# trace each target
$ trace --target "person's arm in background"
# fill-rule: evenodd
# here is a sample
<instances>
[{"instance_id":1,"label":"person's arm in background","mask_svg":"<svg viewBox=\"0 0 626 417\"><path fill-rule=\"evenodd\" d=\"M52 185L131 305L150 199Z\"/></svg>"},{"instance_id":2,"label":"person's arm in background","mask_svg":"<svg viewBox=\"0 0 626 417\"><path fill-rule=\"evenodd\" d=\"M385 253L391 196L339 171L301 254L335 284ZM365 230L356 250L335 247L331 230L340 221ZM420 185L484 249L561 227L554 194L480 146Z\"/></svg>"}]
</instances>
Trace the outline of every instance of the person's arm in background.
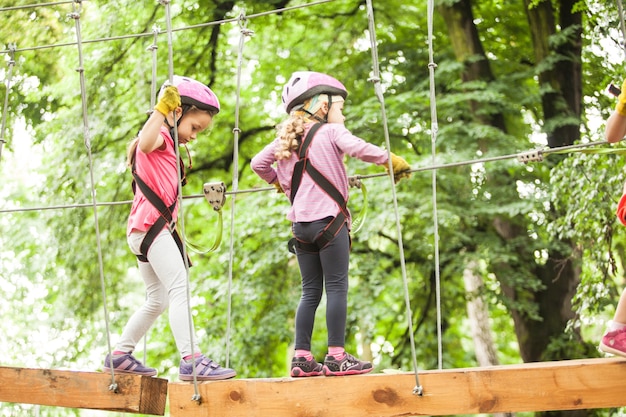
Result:
<instances>
[{"instance_id":1,"label":"person's arm in background","mask_svg":"<svg viewBox=\"0 0 626 417\"><path fill-rule=\"evenodd\" d=\"M626 79L622 86L621 92L618 98L618 102L614 111L607 120L605 131L605 138L610 143L620 142L626 135Z\"/></svg>"}]
</instances>

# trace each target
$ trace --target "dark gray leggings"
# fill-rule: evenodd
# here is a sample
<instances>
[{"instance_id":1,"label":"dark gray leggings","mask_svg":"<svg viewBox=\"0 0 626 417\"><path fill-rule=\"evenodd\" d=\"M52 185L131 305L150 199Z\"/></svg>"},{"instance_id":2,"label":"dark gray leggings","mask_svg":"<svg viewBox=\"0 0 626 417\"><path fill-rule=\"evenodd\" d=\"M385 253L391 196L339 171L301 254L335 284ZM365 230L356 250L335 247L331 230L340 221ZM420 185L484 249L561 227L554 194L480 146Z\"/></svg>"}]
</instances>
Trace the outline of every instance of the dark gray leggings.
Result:
<instances>
[{"instance_id":1,"label":"dark gray leggings","mask_svg":"<svg viewBox=\"0 0 626 417\"><path fill-rule=\"evenodd\" d=\"M348 275L350 249L350 243L349 232L345 224L330 243L317 253L297 251L297 257L302 279L302 295L297 309L295 325L296 330L295 349L310 350L316 310L320 303L325 284L327 301L326 312L326 322L328 334L328 346L344 347L345 341L345 334L347 307ZM313 242L322 231L332 218L327 218L319 221L293 224L293 233L297 239L307 242Z\"/></svg>"}]
</instances>

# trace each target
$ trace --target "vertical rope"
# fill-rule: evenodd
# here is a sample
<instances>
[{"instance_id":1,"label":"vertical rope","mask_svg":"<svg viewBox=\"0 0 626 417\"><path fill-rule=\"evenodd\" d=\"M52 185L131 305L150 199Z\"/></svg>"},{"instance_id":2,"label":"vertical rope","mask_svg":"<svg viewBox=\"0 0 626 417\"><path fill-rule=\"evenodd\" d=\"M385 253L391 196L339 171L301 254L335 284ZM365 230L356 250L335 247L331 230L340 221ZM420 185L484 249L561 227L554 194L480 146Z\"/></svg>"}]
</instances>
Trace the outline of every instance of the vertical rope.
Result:
<instances>
[{"instance_id":1,"label":"vertical rope","mask_svg":"<svg viewBox=\"0 0 626 417\"><path fill-rule=\"evenodd\" d=\"M84 73L80 18L80 13L82 10L82 5L81 0L75 0L73 4L73 10L69 17L73 18L75 22L79 64L77 71L79 73L81 93L84 143L88 153L89 161L89 168L91 188L91 195L96 235L99 270L102 291L107 339L107 343L109 354L111 354L111 342L106 297L106 289L104 275L102 248L99 226L98 214L95 187L93 160L87 110L87 104L85 80ZM108 388L112 391L117 391L117 386L115 379L114 367L110 365L111 373L111 384Z\"/></svg>"},{"instance_id":2,"label":"vertical rope","mask_svg":"<svg viewBox=\"0 0 626 417\"><path fill-rule=\"evenodd\" d=\"M168 65L169 83L173 84L174 71L173 70L173 49L170 0L160 0L160 4L165 6L167 29L168 53ZM188 260L186 245L183 244L182 254L186 270L187 279L186 280L187 301L189 324L190 341L192 349L195 346L193 318L191 306L190 275L190 266ZM183 208L183 202L182 183L178 180L178 221L177 223L184 243L185 230ZM201 399L198 383L195 356L192 356L192 370L194 390L194 394L191 400L200 403ZM174 112L174 121L173 126L175 153L178 161L180 158L180 154L178 133L176 116ZM181 179L181 167L177 162L177 177ZM191 355L195 355L194 351Z\"/></svg>"},{"instance_id":3,"label":"vertical rope","mask_svg":"<svg viewBox=\"0 0 626 417\"><path fill-rule=\"evenodd\" d=\"M395 216L401 267L404 290L411 349L416 385L413 390L414 394L422 395L423 391L419 381L419 376L417 362L411 310L408 283L402 237L402 232L393 172L393 168L390 155L390 142L388 129L388 125L382 89L380 82L380 73L377 49L377 45L372 0L367 0L367 9L370 39L373 65L373 76L371 80L374 84L375 93L381 105L381 109L383 124L385 141L388 154L388 169L391 174L390 177Z\"/></svg>"},{"instance_id":4,"label":"vertical rope","mask_svg":"<svg viewBox=\"0 0 626 417\"><path fill-rule=\"evenodd\" d=\"M233 132L234 136L233 145L233 165L232 200L231 211L229 259L229 266L227 320L226 343L226 366L229 367L230 349L231 318L232 304L232 292L234 249L236 196L238 189L238 171L239 173L238 161L239 157L238 152L238 144L240 131L239 124L240 96L241 86L241 77L244 45L246 36L251 36L254 32L246 28L247 22L244 11L242 11L239 16L240 36L239 40L237 73L236 92L235 117Z\"/></svg>"},{"instance_id":5,"label":"vertical rope","mask_svg":"<svg viewBox=\"0 0 626 417\"><path fill-rule=\"evenodd\" d=\"M442 370L442 340L441 327L442 329L441 306L440 271L439 246L438 219L437 208L437 170L432 170L431 176L432 180L432 192L434 243L435 251L435 274L436 296L437 324L438 358L438 368ZM432 163L436 164L436 145L438 129L438 124L436 106L435 81L434 72L436 65L434 62L433 41L433 14L434 4L433 0L429 0L428 5L427 18L428 22L429 72L430 96L431 124L431 141Z\"/></svg>"},{"instance_id":6,"label":"vertical rope","mask_svg":"<svg viewBox=\"0 0 626 417\"><path fill-rule=\"evenodd\" d=\"M4 101L4 105L2 115L2 120L0 130L0 163L1 161L2 151L5 141L5 137L6 121L8 109L8 100L11 87L13 68L15 64L14 54L17 46L13 43L8 45L9 51L9 56L8 69L6 79L6 88Z\"/></svg>"},{"instance_id":7,"label":"vertical rope","mask_svg":"<svg viewBox=\"0 0 626 417\"><path fill-rule=\"evenodd\" d=\"M623 5L621 0L616 0L617 5L620 18L620 28L622 32L622 48L626 58L626 25L624 19L624 12Z\"/></svg>"},{"instance_id":8,"label":"vertical rope","mask_svg":"<svg viewBox=\"0 0 626 417\"><path fill-rule=\"evenodd\" d=\"M146 49L151 52L152 64L150 102L150 110L146 113L150 114L153 110L156 104L157 78L157 54L158 44L157 46L158 35L160 31L156 24L153 28L153 43ZM144 337L143 363L147 363L147 331ZM146 300L148 295L146 290Z\"/></svg>"}]
</instances>

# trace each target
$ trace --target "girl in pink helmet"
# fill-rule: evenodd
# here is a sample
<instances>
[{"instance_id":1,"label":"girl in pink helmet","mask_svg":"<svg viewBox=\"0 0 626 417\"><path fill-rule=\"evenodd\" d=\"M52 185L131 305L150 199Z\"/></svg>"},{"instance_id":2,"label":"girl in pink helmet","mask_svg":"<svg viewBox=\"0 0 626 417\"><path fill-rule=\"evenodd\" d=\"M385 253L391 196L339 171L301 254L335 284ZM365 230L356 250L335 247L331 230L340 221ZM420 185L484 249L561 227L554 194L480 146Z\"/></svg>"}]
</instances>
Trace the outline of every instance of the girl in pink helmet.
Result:
<instances>
[{"instance_id":1,"label":"girl in pink helmet","mask_svg":"<svg viewBox=\"0 0 626 417\"><path fill-rule=\"evenodd\" d=\"M331 76L321 73L304 71L294 73L284 87L282 97L285 110L289 116L278 128L278 137L252 159L251 168L264 180L289 196L291 204L287 217L291 222L295 241L295 250L302 278L302 295L296 312L295 331L295 352L291 365L291 376L300 377L325 375L330 376L361 374L372 371L372 363L355 358L344 350L347 306L349 257L350 253L350 214L346 206L348 198L348 178L343 160L346 155L379 165L388 165L388 152L351 134L344 125L343 109L347 91L343 84ZM311 351L311 340L316 309L319 305L325 287L327 298L326 321L328 333L328 351L323 362L318 364ZM409 176L410 165L402 158L391 153L394 175L397 180Z\"/></svg>"},{"instance_id":2,"label":"girl in pink helmet","mask_svg":"<svg viewBox=\"0 0 626 417\"><path fill-rule=\"evenodd\" d=\"M177 159L173 131L176 122L179 143L185 145L195 140L198 134L206 129L220 109L218 98L206 85L187 77L173 76L173 85L166 84L162 87L158 103L137 137L129 144L128 159L133 175L133 189L135 193L127 225L127 238L131 251L138 257L138 267L146 287L147 297L141 308L135 312L126 325L111 355L107 355L103 369L108 372L113 367L115 372L154 376L157 370L146 366L131 355L136 345L159 316L169 307L169 322L181 359L179 370L179 378L184 381L193 380L194 366L197 380L214 380L232 378L237 374L234 370L222 367L202 354L196 343L191 343L193 325L188 314L187 268L183 256L183 244L175 228L178 211L179 169L184 172L182 160Z\"/></svg>"},{"instance_id":3,"label":"girl in pink helmet","mask_svg":"<svg viewBox=\"0 0 626 417\"><path fill-rule=\"evenodd\" d=\"M626 357L626 289L622 294L618 302L613 319L608 323L606 331L601 340L599 348L602 352ZM624 81L615 110L611 115L607 121L605 132L605 137L608 142L613 143L620 141L626 136L626 81ZM623 189L623 194L618 204L617 213L618 220L624 225L626 225L626 182Z\"/></svg>"}]
</instances>

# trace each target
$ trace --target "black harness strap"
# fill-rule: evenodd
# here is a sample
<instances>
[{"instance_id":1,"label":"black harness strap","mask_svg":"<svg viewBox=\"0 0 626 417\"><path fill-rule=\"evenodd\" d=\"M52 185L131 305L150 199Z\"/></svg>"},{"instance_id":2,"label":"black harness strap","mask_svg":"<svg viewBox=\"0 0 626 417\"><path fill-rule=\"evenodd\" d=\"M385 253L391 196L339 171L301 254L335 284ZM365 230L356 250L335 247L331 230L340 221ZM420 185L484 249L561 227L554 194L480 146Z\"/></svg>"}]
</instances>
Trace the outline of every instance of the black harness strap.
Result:
<instances>
[{"instance_id":1,"label":"black harness strap","mask_svg":"<svg viewBox=\"0 0 626 417\"><path fill-rule=\"evenodd\" d=\"M135 162L133 159L132 173L135 183L148 200L159 212L160 216L150 228L146 234L140 246L140 250L141 254L135 256L142 262L148 262L147 254L150 247L160 232L167 226L179 249L181 256L184 256L183 242L176 228L176 224L172 217L172 213L176 206L178 198L168 207L162 200L138 175L135 168ZM187 257L188 266L192 266L188 256Z\"/></svg>"},{"instance_id":2,"label":"black harness strap","mask_svg":"<svg viewBox=\"0 0 626 417\"><path fill-rule=\"evenodd\" d=\"M308 150L314 136L317 131L322 125L322 123L317 123L311 127L304 140L301 144L298 152L299 160L295 165L292 180L291 194L290 198L293 203L305 171L310 175L314 182L318 185L336 202L339 207L339 212L329 223L313 243L309 242L304 242L297 239L294 243L295 247L304 251L313 253L317 252L328 244L336 235L347 220L349 215L346 202L343 196L337 188L320 172L312 165L308 159Z\"/></svg>"}]
</instances>

